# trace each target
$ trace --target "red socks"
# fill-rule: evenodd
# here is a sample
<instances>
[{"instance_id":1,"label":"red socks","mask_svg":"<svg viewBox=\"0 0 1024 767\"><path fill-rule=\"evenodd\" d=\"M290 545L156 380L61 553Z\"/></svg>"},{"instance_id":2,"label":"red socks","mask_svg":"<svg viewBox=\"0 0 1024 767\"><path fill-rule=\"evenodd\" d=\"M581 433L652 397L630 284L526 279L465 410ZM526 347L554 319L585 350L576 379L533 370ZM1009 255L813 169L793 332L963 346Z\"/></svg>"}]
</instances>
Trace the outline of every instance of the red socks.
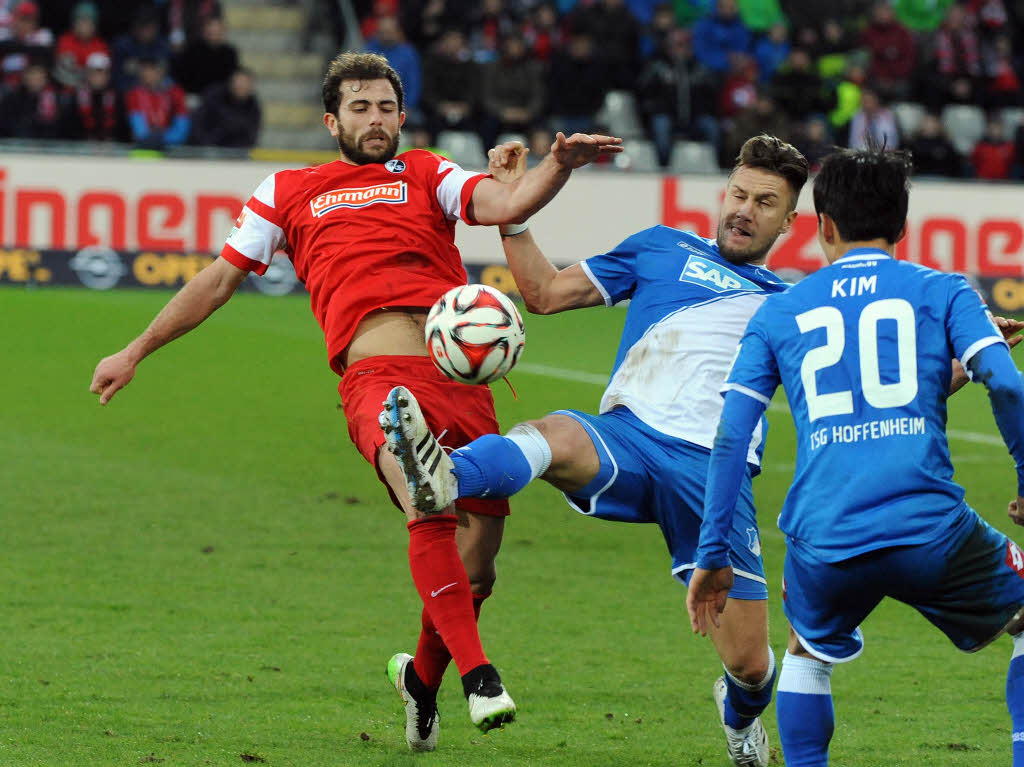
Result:
<instances>
[{"instance_id":1,"label":"red socks","mask_svg":"<svg viewBox=\"0 0 1024 767\"><path fill-rule=\"evenodd\" d=\"M422 631L415 661L416 672L427 687L437 689L447 663L447 655L454 660L461 676L487 661L479 637L475 620L484 597L477 601L472 598L469 582L455 543L457 519L454 515L436 515L409 522L409 559L413 580L424 604ZM425 655L420 663L420 652Z\"/></svg>"},{"instance_id":2,"label":"red socks","mask_svg":"<svg viewBox=\"0 0 1024 767\"><path fill-rule=\"evenodd\" d=\"M451 659L451 655L441 638L425 607L420 618L422 627L416 652L414 664L417 674L427 687L434 690L439 688L445 671ZM474 615L478 621L483 601L491 595L489 591L487 594L472 594Z\"/></svg>"}]
</instances>

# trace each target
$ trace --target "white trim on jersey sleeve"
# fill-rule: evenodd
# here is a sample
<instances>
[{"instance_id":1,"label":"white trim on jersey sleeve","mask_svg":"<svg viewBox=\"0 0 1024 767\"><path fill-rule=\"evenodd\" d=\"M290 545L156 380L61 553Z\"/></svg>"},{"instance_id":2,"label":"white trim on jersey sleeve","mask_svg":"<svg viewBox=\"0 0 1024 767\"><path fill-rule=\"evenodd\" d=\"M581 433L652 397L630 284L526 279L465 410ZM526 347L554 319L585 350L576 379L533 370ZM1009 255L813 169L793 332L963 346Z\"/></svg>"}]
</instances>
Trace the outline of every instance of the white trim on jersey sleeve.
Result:
<instances>
[{"instance_id":1,"label":"white trim on jersey sleeve","mask_svg":"<svg viewBox=\"0 0 1024 767\"><path fill-rule=\"evenodd\" d=\"M437 200L448 219L453 220L461 220L462 200L462 189L467 182L479 176L485 176L486 174L473 171L467 171L451 161L445 160L438 165L437 171L438 175L446 173L438 185L436 191Z\"/></svg>"},{"instance_id":2,"label":"white trim on jersey sleeve","mask_svg":"<svg viewBox=\"0 0 1024 767\"><path fill-rule=\"evenodd\" d=\"M988 336L977 341L970 345L963 355L963 359L960 360L961 365L963 366L969 377L973 380L971 372L968 370L967 365L970 359L983 349L989 346L1000 343L1006 344L1005 340L1001 337L995 336Z\"/></svg>"},{"instance_id":3,"label":"white trim on jersey sleeve","mask_svg":"<svg viewBox=\"0 0 1024 767\"><path fill-rule=\"evenodd\" d=\"M257 187L252 196L260 202L271 208L276 208L275 201L275 189L276 183L275 178L276 174L271 174Z\"/></svg>"},{"instance_id":4,"label":"white trim on jersey sleeve","mask_svg":"<svg viewBox=\"0 0 1024 767\"><path fill-rule=\"evenodd\" d=\"M721 387L720 392L724 394L727 391L735 391L750 397L764 404L766 407L770 405L770 399L764 395L748 387L734 383L726 383Z\"/></svg>"},{"instance_id":5,"label":"white trim on jersey sleeve","mask_svg":"<svg viewBox=\"0 0 1024 767\"><path fill-rule=\"evenodd\" d=\"M244 206L242 226L233 228L227 239L226 244L247 258L267 265L271 263L274 253L285 246L286 240L283 230L278 226L264 218L247 206Z\"/></svg>"},{"instance_id":6,"label":"white trim on jersey sleeve","mask_svg":"<svg viewBox=\"0 0 1024 767\"><path fill-rule=\"evenodd\" d=\"M593 273L586 261L579 262L584 273L597 289L601 295L606 306L612 306L612 299L605 287Z\"/></svg>"}]
</instances>

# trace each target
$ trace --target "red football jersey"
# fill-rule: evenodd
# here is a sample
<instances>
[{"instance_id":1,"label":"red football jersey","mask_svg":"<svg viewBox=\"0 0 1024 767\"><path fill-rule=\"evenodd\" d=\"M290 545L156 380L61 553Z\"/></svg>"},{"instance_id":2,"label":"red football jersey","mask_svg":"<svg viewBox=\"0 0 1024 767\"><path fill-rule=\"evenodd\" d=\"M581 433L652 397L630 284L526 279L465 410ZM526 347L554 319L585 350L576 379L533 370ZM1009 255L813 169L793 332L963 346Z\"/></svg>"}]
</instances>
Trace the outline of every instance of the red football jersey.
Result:
<instances>
[{"instance_id":1,"label":"red football jersey","mask_svg":"<svg viewBox=\"0 0 1024 767\"><path fill-rule=\"evenodd\" d=\"M474 189L487 174L466 171L444 158L424 150L409 150L389 162L352 165L339 160L314 168L278 171L263 181L246 204L220 255L240 268L264 274L276 250L287 253L311 297L311 307L324 332L331 367L340 374L343 370L337 356L347 347L361 318L380 308L429 308L447 289L467 283L467 276L454 241L455 222L460 219L471 224L466 209Z\"/></svg>"}]
</instances>

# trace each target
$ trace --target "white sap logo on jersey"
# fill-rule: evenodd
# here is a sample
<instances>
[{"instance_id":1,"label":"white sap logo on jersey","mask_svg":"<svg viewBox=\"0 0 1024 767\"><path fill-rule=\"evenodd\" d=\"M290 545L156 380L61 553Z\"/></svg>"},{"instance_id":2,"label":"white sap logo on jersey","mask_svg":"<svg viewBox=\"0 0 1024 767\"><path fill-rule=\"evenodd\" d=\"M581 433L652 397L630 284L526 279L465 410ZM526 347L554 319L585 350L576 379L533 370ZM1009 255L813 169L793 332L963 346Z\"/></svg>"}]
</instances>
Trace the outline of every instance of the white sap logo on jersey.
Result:
<instances>
[{"instance_id":1,"label":"white sap logo on jersey","mask_svg":"<svg viewBox=\"0 0 1024 767\"><path fill-rule=\"evenodd\" d=\"M762 289L754 283L739 276L726 267L705 257L696 255L689 255L679 280L701 285L719 293L727 291L740 290L760 291Z\"/></svg>"}]
</instances>

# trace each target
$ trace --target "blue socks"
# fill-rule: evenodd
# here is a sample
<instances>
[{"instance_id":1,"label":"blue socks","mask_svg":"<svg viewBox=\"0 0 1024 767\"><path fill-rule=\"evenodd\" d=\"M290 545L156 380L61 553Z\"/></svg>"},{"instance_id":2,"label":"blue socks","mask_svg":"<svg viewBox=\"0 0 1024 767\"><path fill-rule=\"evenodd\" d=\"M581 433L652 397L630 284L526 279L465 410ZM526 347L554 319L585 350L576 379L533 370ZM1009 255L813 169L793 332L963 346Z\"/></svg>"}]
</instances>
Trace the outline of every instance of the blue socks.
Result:
<instances>
[{"instance_id":1,"label":"blue socks","mask_svg":"<svg viewBox=\"0 0 1024 767\"><path fill-rule=\"evenodd\" d=\"M725 724L734 729L741 730L751 725L755 719L770 703L777 670L774 654L769 647L769 667L764 677L758 684L748 684L734 678L726 670L725 677L727 692L724 709Z\"/></svg>"},{"instance_id":2,"label":"blue socks","mask_svg":"<svg viewBox=\"0 0 1024 767\"><path fill-rule=\"evenodd\" d=\"M829 744L834 731L834 713L830 682L833 666L815 659L792 655L787 652L780 675L776 706L780 739L787 767L827 767Z\"/></svg>"},{"instance_id":3,"label":"blue socks","mask_svg":"<svg viewBox=\"0 0 1024 767\"><path fill-rule=\"evenodd\" d=\"M495 434L485 435L452 452L453 470L458 482L458 497L481 497L498 498L512 496L547 470L551 462L550 446L536 427L528 424L516 425L505 437Z\"/></svg>"},{"instance_id":4,"label":"blue socks","mask_svg":"<svg viewBox=\"0 0 1024 767\"><path fill-rule=\"evenodd\" d=\"M1006 688L1006 699L1012 722L1012 750L1014 767L1024 767L1024 633L1013 636L1014 649L1009 666Z\"/></svg>"}]
</instances>

